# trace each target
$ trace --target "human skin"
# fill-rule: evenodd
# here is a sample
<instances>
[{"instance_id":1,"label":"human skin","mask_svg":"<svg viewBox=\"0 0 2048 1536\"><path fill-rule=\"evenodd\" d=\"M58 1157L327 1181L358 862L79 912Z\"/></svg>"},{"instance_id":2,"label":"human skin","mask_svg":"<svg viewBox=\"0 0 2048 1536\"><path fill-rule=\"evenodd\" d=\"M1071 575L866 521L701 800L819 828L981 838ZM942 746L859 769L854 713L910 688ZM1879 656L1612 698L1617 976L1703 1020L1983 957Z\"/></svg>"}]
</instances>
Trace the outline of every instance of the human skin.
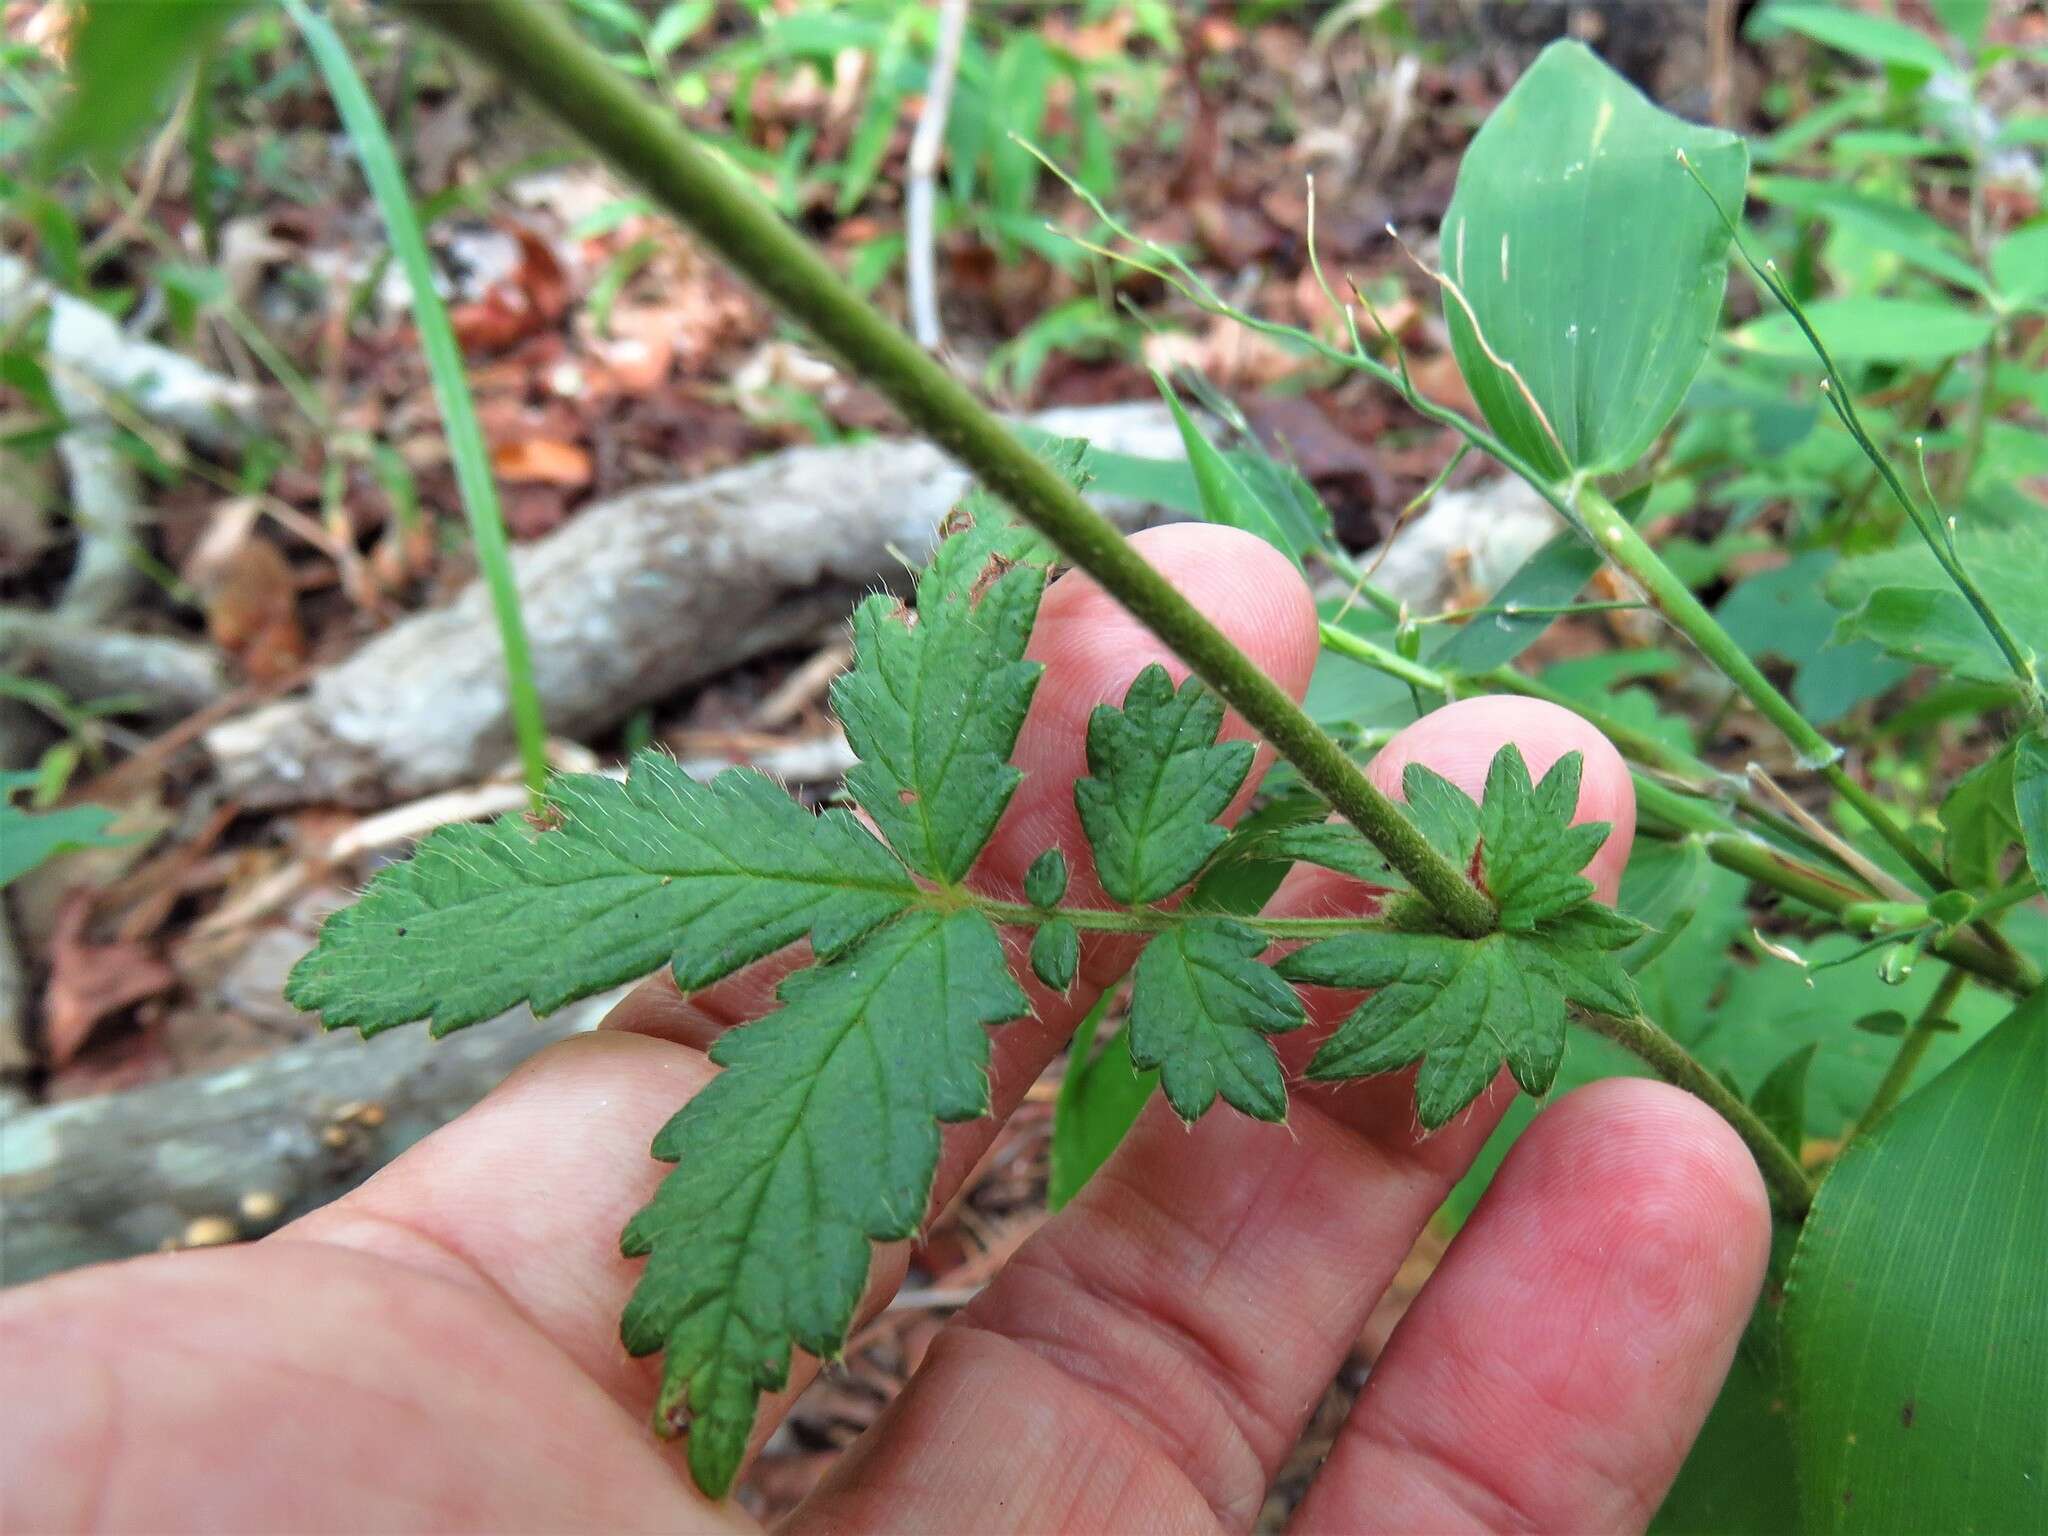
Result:
<instances>
[{"instance_id":1,"label":"human skin","mask_svg":"<svg viewBox=\"0 0 2048 1536\"><path fill-rule=\"evenodd\" d=\"M696 1493L676 1449L647 1431L658 1364L624 1355L614 1321L638 1274L615 1239L665 1171L646 1156L654 1131L714 1074L703 1046L767 1005L784 956L685 1001L661 978L641 986L596 1033L557 1044L355 1192L257 1244L102 1265L0 1295L0 1525L9 1531L754 1530L744 1512ZM1156 1099L1106 1166L939 1335L910 1385L790 1521L794 1531L1242 1531L1412 1242L1513 1099L1506 1075L1447 1128L1421 1136L1404 1074L1336 1087L1296 1082L1287 1126L1257 1124L1221 1106L1186 1128ZM1539 1113L1394 1333L1295 1518L1303 1531L1641 1530L1664 1495L1717 1392L1764 1275L1770 1225L1761 1180L1735 1133L1694 1098L1652 1081L1619 1078L1569 1093ZM1185 670L1086 577L1069 573L1048 589L1031 648L1047 667L1015 758L1027 776L975 876L990 893L1015 900L1032 857L1057 842L1075 871L1069 900L1098 898L1072 799L1087 715L1154 660ZM1566 750L1586 754L1578 817L1615 826L1587 872L1613 900L1634 828L1629 776L1613 747L1574 715L1503 697L1449 706L1402 732L1370 770L1393 793L1403 762L1423 761L1476 795L1495 748L1513 740L1538 774ZM1257 539L1226 529L1183 525L1138 536L1140 550L1298 698L1317 654L1315 610L1294 568ZM947 1128L934 1206L950 1196L1094 998L1133 958L1128 938L1094 937L1072 995L1049 995L1012 950L1036 1015L994 1031L993 1118ZM1329 872L1299 868L1268 910L1319 915L1364 909L1364 889ZM1351 1000L1311 992L1310 1027L1277 1043L1293 1076ZM905 1273L902 1246L879 1248L866 1307L884 1305ZM800 1359L788 1392L763 1402L757 1446L817 1367Z\"/></svg>"}]
</instances>

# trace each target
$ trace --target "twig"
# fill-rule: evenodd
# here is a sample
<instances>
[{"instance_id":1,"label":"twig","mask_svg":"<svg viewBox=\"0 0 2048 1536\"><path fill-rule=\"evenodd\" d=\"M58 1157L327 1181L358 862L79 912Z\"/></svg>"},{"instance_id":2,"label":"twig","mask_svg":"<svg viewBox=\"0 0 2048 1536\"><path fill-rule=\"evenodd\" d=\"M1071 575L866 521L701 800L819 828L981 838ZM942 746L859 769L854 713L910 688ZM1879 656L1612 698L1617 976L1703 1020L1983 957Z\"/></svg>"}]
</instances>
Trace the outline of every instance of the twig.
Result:
<instances>
[{"instance_id":1,"label":"twig","mask_svg":"<svg viewBox=\"0 0 2048 1536\"><path fill-rule=\"evenodd\" d=\"M921 346L934 351L944 344L937 297L934 246L935 182L965 31L969 0L938 0L938 30L931 72L908 155L906 203L906 254L908 299L914 335Z\"/></svg>"}]
</instances>

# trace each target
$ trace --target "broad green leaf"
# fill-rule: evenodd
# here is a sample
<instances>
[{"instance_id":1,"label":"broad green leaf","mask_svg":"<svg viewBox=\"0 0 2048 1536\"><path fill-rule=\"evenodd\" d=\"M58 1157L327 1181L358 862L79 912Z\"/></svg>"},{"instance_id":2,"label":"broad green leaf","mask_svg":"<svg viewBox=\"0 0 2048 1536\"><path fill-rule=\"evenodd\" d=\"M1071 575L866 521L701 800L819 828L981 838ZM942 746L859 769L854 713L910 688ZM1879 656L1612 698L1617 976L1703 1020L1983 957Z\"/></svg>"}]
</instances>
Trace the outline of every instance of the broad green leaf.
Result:
<instances>
[{"instance_id":1,"label":"broad green leaf","mask_svg":"<svg viewBox=\"0 0 2048 1536\"><path fill-rule=\"evenodd\" d=\"M1835 4L1777 4L1760 13L1759 22L1773 28L1788 29L1839 50L1874 63L1930 73L1940 72L1953 67L1939 44L1927 35L1892 18L1861 13Z\"/></svg>"},{"instance_id":2,"label":"broad green leaf","mask_svg":"<svg viewBox=\"0 0 2048 1536\"><path fill-rule=\"evenodd\" d=\"M907 863L937 881L956 882L966 874L989 837L1022 776L1008 761L1042 668L1023 657L1044 583L1044 570L990 550L986 521L941 544L933 565L919 580L917 621L911 624L894 598L871 595L854 614L856 666L833 683L832 703L860 762L847 774L847 788Z\"/></svg>"},{"instance_id":3,"label":"broad green leaf","mask_svg":"<svg viewBox=\"0 0 2048 1536\"><path fill-rule=\"evenodd\" d=\"M54 856L87 848L117 846L129 840L108 833L116 817L115 812L96 805L80 805L41 812L28 812L15 805L15 795L35 784L38 776L32 772L0 773L0 888Z\"/></svg>"},{"instance_id":4,"label":"broad green leaf","mask_svg":"<svg viewBox=\"0 0 2048 1536\"><path fill-rule=\"evenodd\" d=\"M2029 867L2037 881L2048 888L2048 737L2037 726L2019 737L2014 745L2012 763L2014 805Z\"/></svg>"},{"instance_id":5,"label":"broad green leaf","mask_svg":"<svg viewBox=\"0 0 2048 1536\"><path fill-rule=\"evenodd\" d=\"M1075 803L1093 849L1101 887L1118 902L1136 904L1158 901L1191 880L1228 835L1215 822L1242 784L1255 752L1248 742L1216 743L1223 713L1221 704L1197 679L1189 678L1177 691L1164 668L1153 663L1132 682L1121 707L1097 706L1088 725L1087 753L1091 776L1075 784Z\"/></svg>"},{"instance_id":6,"label":"broad green leaf","mask_svg":"<svg viewBox=\"0 0 2048 1536\"><path fill-rule=\"evenodd\" d=\"M1154 372L1155 383L1172 412L1184 444L1200 501L1201 513L1207 521L1253 533L1284 552L1299 566L1301 553L1268 506L1231 461L1210 443L1187 411L1165 376Z\"/></svg>"},{"instance_id":7,"label":"broad green leaf","mask_svg":"<svg viewBox=\"0 0 2048 1536\"><path fill-rule=\"evenodd\" d=\"M1047 1199L1048 1207L1056 1212L1073 1198L1120 1143L1153 1091L1159 1073L1139 1070L1130 1058L1128 1028L1118 1029L1098 1052L1092 1046L1116 992L1107 992L1083 1022L1070 1047L1069 1061L1054 1108Z\"/></svg>"},{"instance_id":8,"label":"broad green leaf","mask_svg":"<svg viewBox=\"0 0 2048 1536\"><path fill-rule=\"evenodd\" d=\"M2009 747L1976 766L1955 782L1942 802L1939 814L1945 833L1944 854L1948 874L1965 890L1988 890L2002 879L2005 854L2023 838L2015 801L2015 751Z\"/></svg>"},{"instance_id":9,"label":"broad green leaf","mask_svg":"<svg viewBox=\"0 0 2048 1536\"><path fill-rule=\"evenodd\" d=\"M1442 264L1470 305L1486 344L1521 375L1550 427L1546 430L1511 378L1489 360L1462 306L1447 295L1445 309L1457 361L1488 423L1513 448L1550 475L1623 470L1642 456L1676 410L1708 350L1724 292L1728 232L1715 208L1677 159L1681 150L1725 207L1740 207L1747 170L1746 150L1735 135L1686 123L1659 110L1581 44L1563 41L1546 49L1481 127L1464 159L1442 232Z\"/></svg>"},{"instance_id":10,"label":"broad green leaf","mask_svg":"<svg viewBox=\"0 0 2048 1536\"><path fill-rule=\"evenodd\" d=\"M1982 625L1923 544L1911 539L1890 550L1841 560L1823 586L1829 602L1847 611L1836 630L1838 639L1865 638L1901 659L1946 667L1983 682L2010 682L2012 673ZM1958 511L1954 532L1957 556L2020 645L2038 657L2048 657L2048 593L2038 576L2048 565L2048 518L2040 503L2011 488L1991 488L1977 494Z\"/></svg>"},{"instance_id":11,"label":"broad green leaf","mask_svg":"<svg viewBox=\"0 0 2048 1536\"><path fill-rule=\"evenodd\" d=\"M847 812L814 816L763 775L738 768L700 785L662 752L638 756L625 783L583 775L556 778L549 790L546 832L516 813L491 824L445 827L423 841L413 859L381 870L358 902L328 918L317 946L292 972L285 994L298 1007L322 1012L327 1027L358 1027L365 1035L426 1018L437 1035L486 1019L525 1001L542 1013L672 963L678 985L690 991L807 935L821 957L838 954L916 899L916 887L897 860Z\"/></svg>"},{"instance_id":12,"label":"broad green leaf","mask_svg":"<svg viewBox=\"0 0 2048 1536\"><path fill-rule=\"evenodd\" d=\"M1751 1098L1751 1107L1782 1144L1797 1158L1804 1144L1806 1117L1805 1102L1808 1073L1819 1047L1817 1042L1811 1042L1794 1050L1767 1074Z\"/></svg>"},{"instance_id":13,"label":"broad green leaf","mask_svg":"<svg viewBox=\"0 0 2048 1536\"><path fill-rule=\"evenodd\" d=\"M1460 868L1469 868L1477 852L1481 831L1480 808L1457 786L1422 763L1405 764L1402 777L1403 797L1409 816L1426 838Z\"/></svg>"},{"instance_id":14,"label":"broad green leaf","mask_svg":"<svg viewBox=\"0 0 2048 1536\"><path fill-rule=\"evenodd\" d=\"M1043 851L1027 869L1024 884L1026 899L1036 906L1049 907L1056 905L1064 896L1069 882L1069 870L1063 853L1056 846Z\"/></svg>"},{"instance_id":15,"label":"broad green leaf","mask_svg":"<svg viewBox=\"0 0 2048 1536\"><path fill-rule=\"evenodd\" d=\"M649 1260L622 1318L622 1340L633 1355L665 1351L656 1425L688 1432L691 1473L713 1498L725 1495L743 1454L761 1393L786 1385L793 1344L826 1359L837 1355L867 1279L871 1242L909 1238L924 1218L940 1144L937 1122L971 1119L988 1111L988 1026L1023 1016L1029 1005L1008 971L999 937L979 913L920 913L889 926L838 962L799 971L781 985L779 1011L720 1037L710 1055L724 1070L671 1120L654 1142L654 1156L678 1165L622 1235L624 1253Z\"/></svg>"},{"instance_id":16,"label":"broad green leaf","mask_svg":"<svg viewBox=\"0 0 2048 1536\"><path fill-rule=\"evenodd\" d=\"M44 155L56 165L81 157L111 163L166 109L165 90L246 7L245 0L154 0L145 4L103 0L82 8L68 34L67 72L71 89L44 141Z\"/></svg>"},{"instance_id":17,"label":"broad green leaf","mask_svg":"<svg viewBox=\"0 0 2048 1536\"><path fill-rule=\"evenodd\" d=\"M1130 1029L1130 1057L1140 1068L1158 1068L1168 1103L1184 1121L1197 1120L1219 1095L1235 1108L1260 1120L1283 1121L1287 1103L1284 1077L1266 1036L1299 1028L1306 1018L1296 991L1259 960L1268 943L1258 932L1226 919L1205 917L1175 925L1149 942L1133 970Z\"/></svg>"},{"instance_id":18,"label":"broad green leaf","mask_svg":"<svg viewBox=\"0 0 2048 1536\"><path fill-rule=\"evenodd\" d=\"M1857 705L1886 692L1907 676L1911 669L1866 640L1837 641L1832 637L1835 615L1822 593L1822 582L1837 560L1832 551L1814 551L1798 555L1784 565L1744 579L1715 609L1715 618L1751 656L1777 655L1795 667L1792 699L1816 726L1833 724Z\"/></svg>"},{"instance_id":19,"label":"broad green leaf","mask_svg":"<svg viewBox=\"0 0 2048 1536\"><path fill-rule=\"evenodd\" d=\"M2004 237L1991 251L1990 266L2002 300L2010 305L2040 308L2048 298L2048 220L2037 221Z\"/></svg>"},{"instance_id":20,"label":"broad green leaf","mask_svg":"<svg viewBox=\"0 0 2048 1536\"><path fill-rule=\"evenodd\" d=\"M1276 827L1231 840L1230 852L1233 857L1307 863L1375 885L1390 886L1390 871L1384 856L1352 825L1339 821L1323 821Z\"/></svg>"},{"instance_id":21,"label":"broad green leaf","mask_svg":"<svg viewBox=\"0 0 2048 1536\"><path fill-rule=\"evenodd\" d=\"M2048 1529L2048 1330L2042 1327L2048 1224L2048 995L2036 993L1961 1059L1846 1149L1818 1192L1793 1262L1785 1315L1805 1529L1842 1532L1957 1531L2016 1532Z\"/></svg>"},{"instance_id":22,"label":"broad green leaf","mask_svg":"<svg viewBox=\"0 0 2048 1536\"><path fill-rule=\"evenodd\" d=\"M1829 299L1805 306L1805 315L1832 355L1840 362L1870 362L1937 363L1978 349L1992 333L1993 318L1963 307L1911 300L1860 296ZM1730 333L1733 345L1760 356L1809 360L1813 355L1810 344L1790 314L1774 313Z\"/></svg>"}]
</instances>

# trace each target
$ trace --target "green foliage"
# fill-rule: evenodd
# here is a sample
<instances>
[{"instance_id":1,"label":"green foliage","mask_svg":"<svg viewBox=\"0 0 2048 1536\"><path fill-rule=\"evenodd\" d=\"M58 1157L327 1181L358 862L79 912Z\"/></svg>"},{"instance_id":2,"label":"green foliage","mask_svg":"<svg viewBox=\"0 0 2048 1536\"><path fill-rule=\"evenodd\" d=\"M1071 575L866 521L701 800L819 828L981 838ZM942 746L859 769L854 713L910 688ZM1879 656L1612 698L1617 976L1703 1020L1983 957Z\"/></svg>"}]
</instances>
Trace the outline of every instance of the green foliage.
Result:
<instances>
[{"instance_id":1,"label":"green foliage","mask_svg":"<svg viewBox=\"0 0 2048 1536\"><path fill-rule=\"evenodd\" d=\"M1443 229L1443 263L1466 304L1449 295L1444 307L1459 365L1488 423L1521 456L1553 477L1626 468L1641 457L1682 401L1713 336L1725 280L1726 229L1677 161L1682 152L1725 203L1739 203L1748 158L1733 134L1691 126L1662 112L1577 42L1549 47L1489 117L1465 155ZM1540 413L1488 355L1514 368Z\"/></svg>"},{"instance_id":2,"label":"green foliage","mask_svg":"<svg viewBox=\"0 0 2048 1536\"><path fill-rule=\"evenodd\" d=\"M1433 796L1438 810L1417 813L1420 824L1464 838L1475 828L1483 883L1500 907L1501 932L1473 943L1432 932L1366 931L1314 943L1280 961L1279 972L1290 979L1326 986L1378 989L1344 1021L1311 1061L1307 1075L1320 1081L1390 1071L1421 1061L1416 1108L1425 1127L1441 1127L1482 1092L1505 1063L1525 1092L1548 1093L1564 1054L1566 1004L1627 1017L1639 1010L1633 985L1613 955L1641 935L1640 925L1590 901L1594 887L1578 872L1610 830L1603 824L1568 825L1579 794L1580 761L1569 753L1534 787L1517 749L1508 745L1494 758L1483 802L1476 806L1443 780Z\"/></svg>"},{"instance_id":3,"label":"green foliage","mask_svg":"<svg viewBox=\"0 0 2048 1536\"><path fill-rule=\"evenodd\" d=\"M904 868L846 811L813 817L758 772L736 768L700 785L663 754L650 751L637 758L625 783L578 774L553 781L539 831L523 816L510 816L490 825L445 827L424 841L412 859L379 872L359 902L328 919L318 947L292 972L286 994L299 1008L322 1012L328 1027L356 1027L367 1035L427 1017L442 1034L526 1002L544 1012L669 964L684 989L699 987L807 935L821 958L831 959L911 904L916 888Z\"/></svg>"},{"instance_id":4,"label":"green foliage","mask_svg":"<svg viewBox=\"0 0 2048 1536\"><path fill-rule=\"evenodd\" d=\"M1185 1121L1199 1118L1218 1097L1254 1118L1278 1122L1286 1115L1286 1089L1279 1065L1264 1037L1296 1029L1306 1022L1300 999L1289 985L1258 960L1269 942L1255 930L1224 918L1198 918L1171 928L1148 945L1134 968L1129 1043L1131 1058L1138 1068L1158 1068L1168 1102Z\"/></svg>"},{"instance_id":5,"label":"green foliage","mask_svg":"<svg viewBox=\"0 0 2048 1536\"><path fill-rule=\"evenodd\" d=\"M986 1026L1022 1016L1029 1003L1010 977L995 929L977 912L925 913L891 924L839 963L799 971L780 986L778 1011L721 1037L710 1054L725 1070L664 1128L653 1154L679 1165L623 1233L624 1252L650 1259L623 1317L621 1337L635 1355L665 1350L657 1423L688 1431L691 1472L708 1494L723 1496L743 1455L759 1394L786 1384L792 1343L828 1359L839 1352L867 1277L870 1242L909 1238L923 1219L939 1148L936 1120L970 1119L988 1110Z\"/></svg>"},{"instance_id":6,"label":"green foliage","mask_svg":"<svg viewBox=\"0 0 2048 1536\"><path fill-rule=\"evenodd\" d=\"M1130 1057L1128 1028L1116 1029L1098 1052L1094 1047L1096 1036L1116 996L1114 988L1100 999L1074 1035L1053 1118L1047 1198L1048 1207L1055 1212L1067 1204L1118 1146L1158 1083L1158 1072L1139 1069Z\"/></svg>"},{"instance_id":7,"label":"green foliage","mask_svg":"<svg viewBox=\"0 0 2048 1536\"><path fill-rule=\"evenodd\" d=\"M2048 1241L2048 1000L2039 994L2020 1006L1978 1046L1846 1151L1821 1190L1794 1259L1785 1313L1805 1527L1815 1531L2038 1530L2048 1523L2048 1335L2039 1326L2042 1270L2038 1260Z\"/></svg>"},{"instance_id":8,"label":"green foliage","mask_svg":"<svg viewBox=\"0 0 2048 1536\"><path fill-rule=\"evenodd\" d=\"M123 152L157 115L164 91L226 28L246 6L246 0L157 0L147 5L104 4L85 7L70 35L68 56L72 93L44 141L45 156L54 164L80 157L108 162Z\"/></svg>"},{"instance_id":9,"label":"green foliage","mask_svg":"<svg viewBox=\"0 0 2048 1536\"><path fill-rule=\"evenodd\" d=\"M1191 678L1176 690L1164 667L1154 664L1144 669L1130 687L1120 709L1100 705L1090 717L1087 742L1090 776L1075 785L1075 802L1095 855L1098 879L1113 900L1132 905L1156 901L1188 883L1227 837L1215 822L1242 784L1255 752L1249 742L1216 743L1222 719L1222 706L1200 682Z\"/></svg>"},{"instance_id":10,"label":"green foliage","mask_svg":"<svg viewBox=\"0 0 2048 1536\"><path fill-rule=\"evenodd\" d=\"M82 805L40 812L25 811L16 804L17 796L36 787L40 776L34 772L0 772L0 888L5 886L54 856L86 848L117 846L128 840L108 833L116 814L100 806Z\"/></svg>"}]
</instances>

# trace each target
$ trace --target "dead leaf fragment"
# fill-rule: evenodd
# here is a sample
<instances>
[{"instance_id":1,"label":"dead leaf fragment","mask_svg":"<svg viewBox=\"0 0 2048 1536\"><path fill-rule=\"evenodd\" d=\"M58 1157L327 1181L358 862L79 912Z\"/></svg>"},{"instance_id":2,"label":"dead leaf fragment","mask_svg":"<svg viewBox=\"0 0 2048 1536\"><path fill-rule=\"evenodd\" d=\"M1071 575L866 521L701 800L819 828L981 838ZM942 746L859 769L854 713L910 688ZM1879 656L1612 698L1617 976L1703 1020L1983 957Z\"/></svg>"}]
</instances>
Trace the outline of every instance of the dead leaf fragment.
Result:
<instances>
[{"instance_id":1,"label":"dead leaf fragment","mask_svg":"<svg viewBox=\"0 0 2048 1536\"><path fill-rule=\"evenodd\" d=\"M516 484L542 484L578 490L590 484L594 468L589 453L577 444L557 439L533 438L503 444L492 452L493 469L501 480Z\"/></svg>"},{"instance_id":2,"label":"dead leaf fragment","mask_svg":"<svg viewBox=\"0 0 2048 1536\"><path fill-rule=\"evenodd\" d=\"M62 1068L75 1057L97 1024L124 1009L166 991L178 981L175 973L148 945L137 943L95 944L86 938L86 924L93 897L90 892L77 892L62 908L50 948L50 973L44 992L44 1050L52 1068Z\"/></svg>"}]
</instances>

